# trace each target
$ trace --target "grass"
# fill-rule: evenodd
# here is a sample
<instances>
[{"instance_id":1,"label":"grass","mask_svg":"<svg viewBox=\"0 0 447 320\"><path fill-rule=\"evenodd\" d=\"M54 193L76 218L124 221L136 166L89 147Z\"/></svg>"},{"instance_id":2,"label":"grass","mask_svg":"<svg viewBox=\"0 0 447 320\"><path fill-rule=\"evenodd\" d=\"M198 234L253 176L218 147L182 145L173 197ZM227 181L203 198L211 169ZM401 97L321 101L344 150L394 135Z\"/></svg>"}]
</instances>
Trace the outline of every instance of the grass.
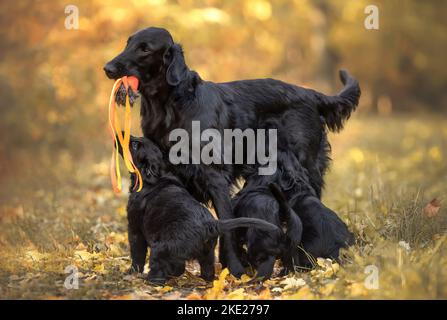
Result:
<instances>
[{"instance_id":1,"label":"grass","mask_svg":"<svg viewBox=\"0 0 447 320\"><path fill-rule=\"evenodd\" d=\"M247 284L248 276L239 281L229 276L216 264L217 274L221 276L211 285L197 278L197 263L188 264L188 273L162 287L151 286L138 276L127 276L123 273L130 265L126 231L126 193L116 198L111 191L108 175L108 145L104 143L103 158L94 161L88 158L75 162L69 152L54 152L55 157L24 162L19 173L5 176L0 185L0 298L24 299L179 299L230 298L243 299L390 299L426 298L447 299L447 213L442 200L446 200L447 162L447 121L438 117L394 116L387 117L352 118L342 133L330 137L333 147L333 164L327 179L323 202L339 214L356 236L356 244L344 252L341 266L331 261L318 259L318 267L313 271L270 280L263 285ZM65 289L66 266L75 266L79 271L79 289ZM441 200L441 208L434 217L428 217L422 213L433 197Z\"/></svg>"}]
</instances>

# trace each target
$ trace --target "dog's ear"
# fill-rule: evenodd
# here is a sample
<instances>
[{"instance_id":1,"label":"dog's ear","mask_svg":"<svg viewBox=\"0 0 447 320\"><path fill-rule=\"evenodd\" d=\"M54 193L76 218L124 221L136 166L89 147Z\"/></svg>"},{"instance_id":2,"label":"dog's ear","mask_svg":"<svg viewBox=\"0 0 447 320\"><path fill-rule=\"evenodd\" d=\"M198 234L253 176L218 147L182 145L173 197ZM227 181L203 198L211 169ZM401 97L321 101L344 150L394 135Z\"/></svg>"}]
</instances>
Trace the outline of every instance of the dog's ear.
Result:
<instances>
[{"instance_id":1,"label":"dog's ear","mask_svg":"<svg viewBox=\"0 0 447 320\"><path fill-rule=\"evenodd\" d=\"M182 47L178 44L175 43L166 51L163 58L165 63L169 65L166 72L166 80L168 84L172 86L176 86L183 80L184 80L187 74L187 67L184 58Z\"/></svg>"}]
</instances>

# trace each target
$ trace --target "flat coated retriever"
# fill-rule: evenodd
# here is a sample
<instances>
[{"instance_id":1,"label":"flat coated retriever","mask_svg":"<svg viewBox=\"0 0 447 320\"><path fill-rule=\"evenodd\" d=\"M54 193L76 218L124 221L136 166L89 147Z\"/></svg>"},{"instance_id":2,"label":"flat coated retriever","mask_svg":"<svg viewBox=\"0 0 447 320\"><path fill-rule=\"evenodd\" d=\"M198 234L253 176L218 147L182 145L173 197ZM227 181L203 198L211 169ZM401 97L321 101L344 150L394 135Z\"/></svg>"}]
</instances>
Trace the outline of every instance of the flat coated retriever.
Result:
<instances>
[{"instance_id":1,"label":"flat coated retriever","mask_svg":"<svg viewBox=\"0 0 447 320\"><path fill-rule=\"evenodd\" d=\"M279 188L276 184L272 183L268 187L244 188L233 199L234 211L235 217L248 217L261 219L276 225L286 231L282 234L267 234L263 231L252 228L247 228L236 230L234 239L237 250L242 262L248 264L256 269L256 274L255 279L259 279L264 280L270 278L273 272L275 262L278 257L282 261L283 268L280 275L285 275L294 270L294 266L298 265L299 253L298 249L301 243L301 239L303 231L303 226L299 218L288 205L282 205L287 202Z\"/></svg>"},{"instance_id":2,"label":"flat coated retriever","mask_svg":"<svg viewBox=\"0 0 447 320\"><path fill-rule=\"evenodd\" d=\"M350 246L354 243L354 236L348 229L346 225L338 216L335 212L323 205L318 198L310 196L305 197L297 196L282 205L286 206L290 203L289 207L300 217L305 231L302 236L301 250L299 252L300 267L311 268L315 266L317 257L330 258L339 261L339 257L340 249Z\"/></svg>"},{"instance_id":3,"label":"flat coated retriever","mask_svg":"<svg viewBox=\"0 0 447 320\"><path fill-rule=\"evenodd\" d=\"M135 76L140 80L138 89L141 95L141 125L144 136L153 140L166 152L175 142L169 141L169 134L173 129L182 128L191 133L192 120L199 121L202 129L214 128L222 133L223 129L260 129L273 128L279 123L278 134L287 137L282 142L299 160L308 172L310 182L319 198L323 184L323 175L327 168L329 146L326 136L326 128L333 131L341 130L344 122L356 108L360 95L359 83L344 70L339 73L344 86L338 95L328 96L313 90L272 79L245 80L222 83L205 81L194 71L190 70L186 64L181 46L175 42L166 29L152 27L141 30L130 36L124 51L105 65L104 69L107 76L113 80L125 76ZM230 201L230 188L237 178L246 176L251 170L250 165L202 164L188 165L184 164L176 166L177 174L190 192L198 201L205 203L212 202L220 219L228 219L233 218ZM226 234L220 246L220 258L223 265L228 267L234 276L239 276L245 271L231 244L231 234Z\"/></svg>"},{"instance_id":4,"label":"flat coated retriever","mask_svg":"<svg viewBox=\"0 0 447 320\"><path fill-rule=\"evenodd\" d=\"M161 151L153 142L146 138L131 137L130 144L130 149L135 164L142 174L144 184L141 192L134 192L131 187L127 208L128 220L128 235L132 262L131 271L143 272L148 247L150 247L150 271L147 278L149 282L161 284L171 277L181 276L185 269L185 262L194 259L198 259L201 270L201 275L205 280L210 281L214 278L214 252L217 241L218 235L236 228L247 227L259 229L270 235L282 234L281 230L274 225L259 219L245 218L222 220L215 220L209 211L189 194L180 180L170 172ZM135 174L131 173L131 181L135 184Z\"/></svg>"},{"instance_id":5,"label":"flat coated retriever","mask_svg":"<svg viewBox=\"0 0 447 320\"><path fill-rule=\"evenodd\" d=\"M258 277L267 278L271 275L276 257L280 257L285 267L282 272L294 271L295 267L310 268L315 265L316 257L330 258L338 260L340 249L353 244L354 239L344 222L331 210L323 205L320 200L316 197L316 193L309 181L307 172L295 157L286 151L278 150L278 157L279 164L277 172L270 176L262 176L255 174L247 178L244 187L233 199L233 208L235 217L244 217L259 218L277 225L287 227L286 238L264 238L255 230L237 230L234 242L242 261L246 260L258 270ZM242 247L246 244L247 254ZM286 253L281 258L280 252Z\"/></svg>"}]
</instances>

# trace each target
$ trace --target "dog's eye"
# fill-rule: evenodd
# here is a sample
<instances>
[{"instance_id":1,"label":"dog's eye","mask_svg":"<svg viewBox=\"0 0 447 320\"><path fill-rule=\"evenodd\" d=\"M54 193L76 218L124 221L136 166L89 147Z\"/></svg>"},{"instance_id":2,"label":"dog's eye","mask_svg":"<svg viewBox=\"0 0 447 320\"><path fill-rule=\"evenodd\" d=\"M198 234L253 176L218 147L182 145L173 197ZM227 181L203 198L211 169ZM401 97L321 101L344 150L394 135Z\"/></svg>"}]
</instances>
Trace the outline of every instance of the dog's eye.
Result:
<instances>
[{"instance_id":1,"label":"dog's eye","mask_svg":"<svg viewBox=\"0 0 447 320\"><path fill-rule=\"evenodd\" d=\"M135 141L131 143L131 146L132 150L137 151L138 147L138 142Z\"/></svg>"},{"instance_id":2,"label":"dog's eye","mask_svg":"<svg viewBox=\"0 0 447 320\"><path fill-rule=\"evenodd\" d=\"M146 43L141 43L139 46L139 50L145 53L149 53L152 52Z\"/></svg>"}]
</instances>

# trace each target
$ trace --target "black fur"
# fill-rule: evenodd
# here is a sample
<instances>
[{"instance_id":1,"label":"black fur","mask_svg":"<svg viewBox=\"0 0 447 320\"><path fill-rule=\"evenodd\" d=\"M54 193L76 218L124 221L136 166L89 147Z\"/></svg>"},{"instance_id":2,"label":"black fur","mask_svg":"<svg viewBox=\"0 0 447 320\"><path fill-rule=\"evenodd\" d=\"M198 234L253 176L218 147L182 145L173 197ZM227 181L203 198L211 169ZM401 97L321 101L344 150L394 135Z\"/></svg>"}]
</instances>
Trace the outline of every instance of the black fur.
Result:
<instances>
[{"instance_id":1,"label":"black fur","mask_svg":"<svg viewBox=\"0 0 447 320\"><path fill-rule=\"evenodd\" d=\"M331 258L338 261L340 249L348 247L354 243L354 236L348 229L346 225L338 216L335 212L323 205L319 199L311 196L303 198L299 197L292 198L290 208L297 213L302 222L304 231L302 237L302 243L299 257L300 265L307 268L312 268L315 264L316 257Z\"/></svg>"},{"instance_id":2,"label":"black fur","mask_svg":"<svg viewBox=\"0 0 447 320\"><path fill-rule=\"evenodd\" d=\"M181 181L168 171L163 155L158 147L148 139L131 137L130 144L130 149L135 164L142 174L144 182L143 189L139 192L133 192L131 187L127 209L128 219L128 233L132 263L131 271L143 272L148 247L150 247L150 271L148 275L148 281L155 283L163 283L170 277L180 276L185 271L185 261L197 258L200 264L202 277L208 281L214 279L214 252L218 235L224 232L229 232L236 228L255 228L271 234L280 234L281 230L274 225L258 219L243 218L227 220L215 220L207 209L190 195ZM135 174L132 174L132 182L135 182Z\"/></svg>"},{"instance_id":3,"label":"black fur","mask_svg":"<svg viewBox=\"0 0 447 320\"><path fill-rule=\"evenodd\" d=\"M275 257L288 256L279 254L283 249L293 260L282 257L286 272L296 267L312 268L317 257L338 259L340 249L353 244L354 238L342 220L330 209L323 205L309 181L307 171L294 156L284 151L278 151L278 158L279 165L277 173L271 176L262 176L254 175L247 178L244 188L233 199L234 214L238 217L242 216L262 219L274 224L286 226L286 240L271 239L256 231L244 233L242 229L237 231L235 241L239 249L238 254L243 258L245 253L241 246L247 243L248 261L260 271L264 271L263 277L267 277L271 274ZM259 261L258 255L265 261L261 269Z\"/></svg>"},{"instance_id":4,"label":"black fur","mask_svg":"<svg viewBox=\"0 0 447 320\"><path fill-rule=\"evenodd\" d=\"M286 136L285 140L281 142L300 162L307 172L309 182L319 198L323 185L323 175L328 163L328 145L325 129L336 131L343 127L343 123L350 115L357 105L360 94L358 83L345 71L340 72L341 80L345 86L339 95L327 96L314 90L308 89L273 79L246 80L223 83L216 83L202 80L196 72L189 69L185 62L181 46L175 43L167 30L153 27L141 30L130 37L124 51L103 67L108 77L114 79L124 76L135 76L140 80L139 89L141 96L141 125L144 136L150 138L166 152L173 143L168 141L169 132L176 128L184 128L190 132L192 120L200 121L201 129L214 128L218 130L240 128L277 128L279 136ZM252 169L246 165L178 165L176 169L179 176L191 194L198 200L205 203L212 201L220 219L228 219L233 217L230 202L230 187L238 177L249 175ZM220 257L224 266L228 265L232 273L238 277L244 270L231 245L230 235L226 235L222 242Z\"/></svg>"},{"instance_id":5,"label":"black fur","mask_svg":"<svg viewBox=\"0 0 447 320\"><path fill-rule=\"evenodd\" d=\"M278 170L273 176L260 176L256 174L247 178L245 185L232 201L234 216L239 217L248 217L261 219L285 229L285 235L280 237L269 235L254 229L246 229L237 230L234 241L237 252L243 262L252 266L257 270L256 278L266 279L271 276L276 259L280 257L283 267L282 275L294 270L294 266L299 266L299 248L302 236L307 231L303 226L299 217L288 204L282 189L287 190L287 193L293 194L314 195L314 191L308 180L307 173L301 167L295 157L288 152L278 151ZM246 251L243 249L246 244Z\"/></svg>"}]
</instances>

